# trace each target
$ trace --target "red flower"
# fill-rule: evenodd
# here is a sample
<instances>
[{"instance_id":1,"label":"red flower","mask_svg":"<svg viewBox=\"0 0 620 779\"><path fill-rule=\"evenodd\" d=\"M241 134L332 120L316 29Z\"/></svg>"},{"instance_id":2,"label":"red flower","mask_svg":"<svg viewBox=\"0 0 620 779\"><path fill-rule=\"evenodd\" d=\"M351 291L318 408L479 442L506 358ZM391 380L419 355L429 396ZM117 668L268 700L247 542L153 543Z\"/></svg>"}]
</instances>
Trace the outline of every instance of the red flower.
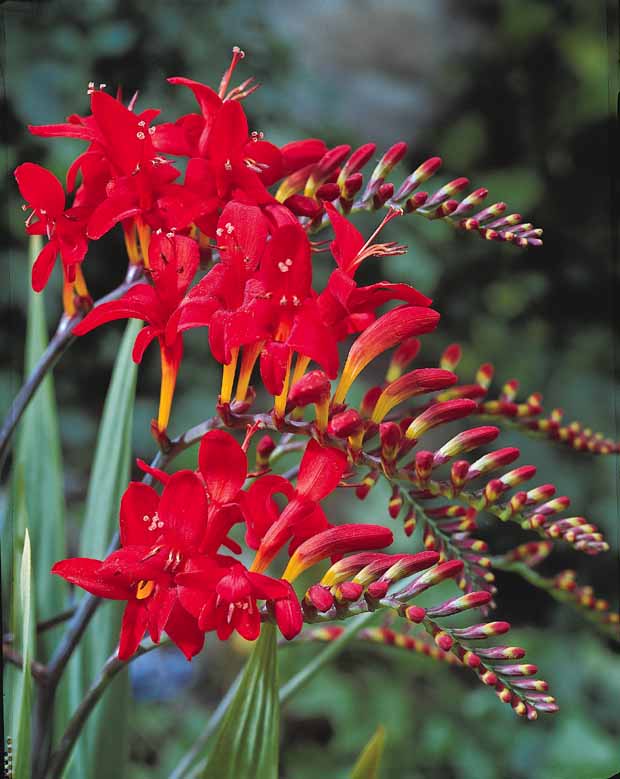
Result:
<instances>
[{"instance_id":1,"label":"red flower","mask_svg":"<svg viewBox=\"0 0 620 779\"><path fill-rule=\"evenodd\" d=\"M256 481L247 492L242 505L247 525L246 544L258 550L251 569L255 571L264 571L283 546L290 540L289 555L305 540L328 528L329 524L319 504L325 498L337 487L348 465L346 455L341 451L332 447L323 447L314 440L310 440L302 457L296 489L284 478L274 475L268 475ZM289 498L286 506L280 513L273 496L279 493Z\"/></svg>"},{"instance_id":2,"label":"red flower","mask_svg":"<svg viewBox=\"0 0 620 779\"><path fill-rule=\"evenodd\" d=\"M181 600L186 609L197 617L200 629L204 631L216 630L219 640L227 640L235 629L246 640L255 640L260 632L261 616L256 600L276 601L283 600L287 602L287 613L281 613L282 631L287 638L292 637L293 626L298 623L301 630L301 620L295 618L294 614L301 616L301 609L294 593L288 583L262 574L248 571L240 562L231 561L229 567L215 569L205 557L194 562L192 569L177 576Z\"/></svg>"},{"instance_id":3,"label":"red flower","mask_svg":"<svg viewBox=\"0 0 620 779\"><path fill-rule=\"evenodd\" d=\"M432 301L414 288L406 284L383 282L360 288L354 280L355 272L365 259L372 256L387 256L404 253L404 247L393 243L373 244L372 240L386 223L399 212L391 211L370 239L366 240L354 226L329 203L324 204L334 229L335 238L330 247L339 268L330 275L327 286L318 299L318 305L325 323L336 331L338 340L342 340L349 334L361 331L375 320L377 307L396 299L415 306L429 306Z\"/></svg>"},{"instance_id":4,"label":"red flower","mask_svg":"<svg viewBox=\"0 0 620 779\"><path fill-rule=\"evenodd\" d=\"M185 236L155 234L149 247L150 271L154 286L139 284L129 289L121 299L98 306L75 328L75 335L83 335L104 323L118 319L133 318L144 320L147 324L137 336L133 352L133 360L139 363L146 348L154 338L158 338L160 347L162 375L160 401L157 425L159 432L163 433L167 429L177 375L183 352L182 336L175 327L177 319L173 316L196 272L199 260L199 252L196 242Z\"/></svg>"},{"instance_id":5,"label":"red flower","mask_svg":"<svg viewBox=\"0 0 620 779\"><path fill-rule=\"evenodd\" d=\"M85 222L88 217L88 210L83 208L71 208L65 211L65 195L62 185L54 175L41 166L31 163L24 163L15 170L15 175L20 192L27 202L27 208L31 208L32 212L25 225L29 234L46 236L49 240L36 259L32 271L32 287L38 293L46 286L59 253L63 264L64 275L66 283L73 284L76 280L76 269L85 257L88 246L85 229ZM31 222L36 217L37 221Z\"/></svg>"},{"instance_id":6,"label":"red flower","mask_svg":"<svg viewBox=\"0 0 620 779\"><path fill-rule=\"evenodd\" d=\"M119 658L125 660L133 655L147 630L154 642L158 643L164 630L190 660L202 647L204 638L195 620L181 607L174 575L184 570L197 554L206 529L207 503L203 485L192 471L180 471L172 476L160 496L151 488L141 483L131 482L121 501L120 522L121 548L102 561L86 558L73 558L54 564L52 572L100 597L127 601L122 624L119 646Z\"/></svg>"}]
</instances>

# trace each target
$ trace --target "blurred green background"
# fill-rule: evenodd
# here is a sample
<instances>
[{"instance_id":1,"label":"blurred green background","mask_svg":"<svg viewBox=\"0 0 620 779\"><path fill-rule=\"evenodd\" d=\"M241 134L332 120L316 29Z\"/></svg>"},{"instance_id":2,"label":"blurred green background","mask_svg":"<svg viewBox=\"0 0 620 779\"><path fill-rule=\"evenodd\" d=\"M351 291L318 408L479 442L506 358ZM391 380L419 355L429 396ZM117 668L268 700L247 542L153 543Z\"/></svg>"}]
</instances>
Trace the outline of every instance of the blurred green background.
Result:
<instances>
[{"instance_id":1,"label":"blurred green background","mask_svg":"<svg viewBox=\"0 0 620 779\"><path fill-rule=\"evenodd\" d=\"M596 0L478 0L466 4L441 0L323 0L319 2L162 2L158 0L48 1L3 3L4 88L2 129L6 163L2 220L0 405L4 410L20 384L28 277L23 218L11 171L24 160L45 164L61 178L83 143L30 137L25 125L62 121L68 113L86 113L88 81L140 92L139 107L161 106L164 121L194 110L190 92L167 84L165 77L179 74L216 86L236 43L247 52L237 77L257 76L262 88L244 104L252 125L277 144L308 136L322 136L330 144L376 142L380 150L400 139L411 144L399 171L404 175L429 156L443 156L440 184L463 174L491 191L487 203L504 200L545 231L543 248L524 250L456 233L448 226L408 216L391 223L388 238L409 244L409 255L365 264L362 280L408 281L430 295L443 316L440 330L425 340L418 365L433 365L444 346L458 340L465 349L460 374L469 381L482 360L496 364L496 382L519 377L523 396L542 390L548 409L557 406L596 429L615 436L613 359L619 321L612 316L615 279L610 238L610 128L608 90L616 81L609 62L605 4ZM562 713L531 723L521 722L470 674L397 651L359 645L341 657L287 708L282 743L282 776L288 779L343 778L379 722L387 726L388 740L382 777L464 779L602 779L620 770L620 672L618 649L569 612L519 580L501 576L498 613L516 625L512 642L524 645L559 699ZM131 669L136 701L130 723L131 779L167 777L240 666L243 651L210 639L208 651L190 666L167 649L150 655ZM613 551L593 560L562 549L554 554L548 570L573 567L603 595L617 602L618 560L615 458L596 458L506 432L501 444L522 446L524 461L539 465L540 484L550 480L573 499L574 514L585 514L605 530ZM77 342L55 370L73 540L77 538L95 433L122 327L112 324ZM210 415L221 374L206 352L204 332L190 333L173 413L173 434ZM154 446L148 430L158 394L158 361L156 351L148 352L139 374L133 454L150 460ZM95 298L122 281L126 261L118 231L93 246L84 270ZM387 496L379 490L363 504L333 501L331 516L385 520ZM284 674L305 661L317 647L303 645L282 651ZM486 533L498 552L526 538L502 526ZM45 294L51 329L60 311L59 278ZM377 222L373 215L357 221L366 230ZM369 385L381 379L378 371L365 377ZM194 452L177 465L191 465Z\"/></svg>"}]
</instances>

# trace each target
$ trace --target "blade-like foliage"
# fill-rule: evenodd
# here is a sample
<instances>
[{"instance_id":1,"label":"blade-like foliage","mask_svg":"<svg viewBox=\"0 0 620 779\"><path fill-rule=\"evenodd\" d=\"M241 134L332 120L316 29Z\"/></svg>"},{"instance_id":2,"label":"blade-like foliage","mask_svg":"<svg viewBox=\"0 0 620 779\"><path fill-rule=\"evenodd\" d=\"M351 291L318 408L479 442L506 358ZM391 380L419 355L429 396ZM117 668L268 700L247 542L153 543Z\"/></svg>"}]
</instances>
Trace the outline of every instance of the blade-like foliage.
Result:
<instances>
[{"instance_id":1,"label":"blade-like foliage","mask_svg":"<svg viewBox=\"0 0 620 779\"><path fill-rule=\"evenodd\" d=\"M278 773L279 719L280 715L277 680L276 634L274 625L265 624L253 650L236 694L220 727L202 779L277 779Z\"/></svg>"},{"instance_id":2,"label":"blade-like foliage","mask_svg":"<svg viewBox=\"0 0 620 779\"><path fill-rule=\"evenodd\" d=\"M128 324L118 353L106 399L91 472L81 536L80 556L102 558L117 528L120 499L129 479L133 406L135 393L136 367L131 358L132 345L142 323L132 320ZM95 779L122 778L127 764L127 713L129 702L129 688L126 674L119 674L91 716L74 754L70 776L77 777L89 776ZM114 604L105 604L95 615L71 664L70 688L73 708L78 704L88 687L118 643L120 613Z\"/></svg>"},{"instance_id":3,"label":"blade-like foliage","mask_svg":"<svg viewBox=\"0 0 620 779\"><path fill-rule=\"evenodd\" d=\"M385 739L385 729L380 725L362 751L351 773L351 779L379 779L379 773L381 760L384 749Z\"/></svg>"},{"instance_id":4,"label":"blade-like foliage","mask_svg":"<svg viewBox=\"0 0 620 779\"><path fill-rule=\"evenodd\" d=\"M30 538L26 528L19 572L19 592L16 601L16 612L18 616L16 627L19 631L20 638L19 647L23 661L23 667L15 685L15 696L13 701L12 724L14 743L14 779L27 779L31 776L30 767L31 709L32 711L33 681L29 668L33 656L36 618L35 613L35 602L32 590L32 571Z\"/></svg>"}]
</instances>

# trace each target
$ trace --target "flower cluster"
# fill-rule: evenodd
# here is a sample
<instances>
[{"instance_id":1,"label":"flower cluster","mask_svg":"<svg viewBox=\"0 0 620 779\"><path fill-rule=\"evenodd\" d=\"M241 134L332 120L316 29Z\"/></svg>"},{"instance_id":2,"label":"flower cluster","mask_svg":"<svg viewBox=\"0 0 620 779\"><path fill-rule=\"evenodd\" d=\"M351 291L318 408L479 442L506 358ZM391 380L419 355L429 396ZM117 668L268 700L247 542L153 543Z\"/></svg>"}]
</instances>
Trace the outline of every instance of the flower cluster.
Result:
<instances>
[{"instance_id":1,"label":"flower cluster","mask_svg":"<svg viewBox=\"0 0 620 779\"><path fill-rule=\"evenodd\" d=\"M408 212L446 221L488 239L538 246L541 232L499 203L474 213L488 193L482 188L457 201L469 181L457 178L430 195L417 189L439 170L439 157L424 162L397 188L387 178L408 149L398 142L380 157L364 186L363 168L375 154L375 145L329 147L319 139L306 139L278 147L249 129L242 102L256 88L250 79L231 89L232 74L243 53L237 49L217 91L183 77L168 80L192 90L199 111L157 125L158 109L141 110L90 85L91 115L71 117L63 124L30 128L36 135L78 138L89 144L67 173L67 190L75 195L70 208L60 181L42 167L26 162L15 171L19 189L32 210L26 229L50 238L33 266L33 288L39 292L46 284L59 254L64 276L64 311L76 335L85 335L106 322L133 317L146 323L134 342L133 359L139 363L148 345L157 339L161 358L161 402L151 430L166 457L189 443L167 437L186 330L206 327L210 352L223 369L217 411L194 441L201 440L197 469L169 474L141 462L146 478L162 484L161 495L146 483L131 483L123 497L120 514L120 548L102 560L76 558L57 563L52 571L98 596L126 602L118 657L129 659L147 631L155 643L164 631L189 659L201 649L206 632L256 639L263 620L275 621L285 639L294 638L306 623L336 620L380 608L427 631L438 651L430 652L418 637L402 644L445 659L446 652L471 668L521 715L556 709L542 682L526 680L536 667L497 661L520 659L524 651L506 646L477 651L467 643L505 632L503 621L457 629L436 622L472 608L493 608L493 567L502 567L483 540L472 537L480 511L593 555L608 548L599 529L582 517L558 518L569 502L550 485L520 489L536 472L532 465L497 473L520 455L513 447L486 452L470 463L463 456L494 441L500 429L489 424L461 431L433 450L419 447L429 432L476 414L520 425L601 454L617 451L617 444L583 429L565 432L556 418L543 419L539 395L517 404L515 382L508 383L497 400L487 399L493 369L482 365L473 384L461 384L455 372L461 349L449 346L437 367L407 370L419 352L419 336L433 332L440 318L430 299L409 284L381 281L364 287L355 276L366 259L404 254L406 247L378 238L386 224ZM390 486L389 516L402 516L406 537L420 524L423 552L396 554L378 551L392 544L392 532L379 524L330 525L320 503L339 487L352 487L362 500L381 479ZM99 239L117 224L122 228L132 273L121 297L92 305L81 268L91 240ZM357 407L346 403L351 389L363 370L390 349L394 351L383 383L368 390ZM452 578L465 592L433 607L409 603L421 592ZM291 584L303 571L330 557L332 567L300 597ZM350 222L352 212L385 210L385 214L368 239ZM286 477L271 471L280 452L304 450L301 461ZM314 257L329 250L333 260L323 289L316 288ZM267 413L254 410L256 376L274 401ZM255 446L256 468L249 474L247 453L256 432L268 430ZM314 241L311 236L327 227L334 233L330 241ZM243 446L222 428L246 430ZM354 337L341 365L341 344ZM362 481L355 481L360 466L368 470ZM242 562L248 551L255 555L249 567ZM183 176L174 159L185 158Z\"/></svg>"},{"instance_id":2,"label":"flower cluster","mask_svg":"<svg viewBox=\"0 0 620 779\"><path fill-rule=\"evenodd\" d=\"M146 631L157 644L164 630L189 659L202 649L205 632L214 631L225 641L235 630L249 641L258 638L262 616L257 601L266 601L283 635L289 639L300 633L303 620L300 604L290 583L306 568L331 555L389 545L392 541L391 531L375 525L341 526L332 529L319 503L336 488L348 464L342 452L309 441L302 459L297 486L276 475L255 482L247 491L241 490L247 478L247 458L243 449L228 432L217 430L205 434L200 445L198 471L182 470L171 475L141 464L164 487L161 496L149 485L132 481L124 494L120 511L120 548L102 561L86 558L73 558L56 563L53 572L99 597L127 601L122 624L119 652L120 659L128 659L136 650ZM242 549L228 534L236 524L244 524L246 545L257 552L249 570L235 555ZM263 572L285 546L291 558L282 578L267 577ZM277 507L276 494L286 500L284 508Z\"/></svg>"}]
</instances>

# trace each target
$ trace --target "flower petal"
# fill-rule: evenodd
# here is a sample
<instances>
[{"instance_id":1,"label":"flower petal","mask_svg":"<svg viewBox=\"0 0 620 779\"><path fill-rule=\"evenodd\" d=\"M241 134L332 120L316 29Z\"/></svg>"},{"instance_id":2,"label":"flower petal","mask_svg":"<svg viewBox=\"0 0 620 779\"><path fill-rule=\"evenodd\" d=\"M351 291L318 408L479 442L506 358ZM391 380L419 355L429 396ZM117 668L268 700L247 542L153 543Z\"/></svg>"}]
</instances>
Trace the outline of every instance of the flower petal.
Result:
<instances>
[{"instance_id":1,"label":"flower petal","mask_svg":"<svg viewBox=\"0 0 620 779\"><path fill-rule=\"evenodd\" d=\"M102 562L91 558L71 558L56 563L52 568L51 572L80 587L98 597L119 600L125 600L132 595L131 590L120 582L112 580L104 574L100 573Z\"/></svg>"},{"instance_id":2,"label":"flower petal","mask_svg":"<svg viewBox=\"0 0 620 779\"><path fill-rule=\"evenodd\" d=\"M173 608L165 628L165 631L169 636L173 642L183 653L188 660L191 660L195 655L199 653L204 645L204 633L198 628L197 621L177 603Z\"/></svg>"},{"instance_id":3,"label":"flower petal","mask_svg":"<svg viewBox=\"0 0 620 779\"><path fill-rule=\"evenodd\" d=\"M118 652L118 656L120 660L125 661L129 659L136 651L146 631L148 616L149 615L145 604L134 600L128 602L123 615Z\"/></svg>"},{"instance_id":4,"label":"flower petal","mask_svg":"<svg viewBox=\"0 0 620 779\"><path fill-rule=\"evenodd\" d=\"M305 498L318 503L336 488L347 468L348 463L346 454L337 448L321 446L316 440L311 439L308 443L301 461L297 485L298 494Z\"/></svg>"},{"instance_id":5,"label":"flower petal","mask_svg":"<svg viewBox=\"0 0 620 779\"><path fill-rule=\"evenodd\" d=\"M33 163L27 162L17 167L14 173L21 195L32 208L45 211L48 218L54 218L58 216L64 211L65 203L65 194L62 185L55 175L43 167Z\"/></svg>"},{"instance_id":6,"label":"flower petal","mask_svg":"<svg viewBox=\"0 0 620 779\"><path fill-rule=\"evenodd\" d=\"M247 476L247 456L236 440L228 432L217 430L207 433L202 439L198 455L199 470L204 480L211 500L217 503L226 503L235 499Z\"/></svg>"},{"instance_id":7,"label":"flower petal","mask_svg":"<svg viewBox=\"0 0 620 779\"><path fill-rule=\"evenodd\" d=\"M193 471L184 470L174 473L164 488L159 505L158 514L164 525L166 536L173 533L182 545L191 548L197 548L206 530L207 508L207 501L204 488L200 479Z\"/></svg>"},{"instance_id":8,"label":"flower petal","mask_svg":"<svg viewBox=\"0 0 620 779\"><path fill-rule=\"evenodd\" d=\"M119 523L121 545L125 547L131 545L146 546L153 545L155 533L148 529L152 522L158 508L160 497L153 488L140 482L130 482L121 499Z\"/></svg>"},{"instance_id":9,"label":"flower petal","mask_svg":"<svg viewBox=\"0 0 620 779\"><path fill-rule=\"evenodd\" d=\"M53 237L43 248L39 254L32 268L32 287L35 292L39 292L43 290L49 279L55 264L59 249L59 245L57 240Z\"/></svg>"}]
</instances>

